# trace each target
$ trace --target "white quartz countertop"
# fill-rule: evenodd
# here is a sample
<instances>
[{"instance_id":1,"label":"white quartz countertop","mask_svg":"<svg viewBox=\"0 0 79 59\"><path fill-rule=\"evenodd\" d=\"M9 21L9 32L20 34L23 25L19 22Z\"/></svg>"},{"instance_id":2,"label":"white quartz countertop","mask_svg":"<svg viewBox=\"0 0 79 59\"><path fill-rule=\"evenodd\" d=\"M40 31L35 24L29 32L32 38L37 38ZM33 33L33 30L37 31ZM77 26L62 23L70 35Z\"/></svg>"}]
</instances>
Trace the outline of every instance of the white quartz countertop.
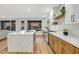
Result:
<instances>
[{"instance_id":1,"label":"white quartz countertop","mask_svg":"<svg viewBox=\"0 0 79 59\"><path fill-rule=\"evenodd\" d=\"M56 32L48 32L51 34L58 37L59 38L69 43L78 48L79 48L79 39L73 36L66 36L62 34L64 33Z\"/></svg>"},{"instance_id":2,"label":"white quartz countertop","mask_svg":"<svg viewBox=\"0 0 79 59\"><path fill-rule=\"evenodd\" d=\"M22 34L26 35L24 34L32 35L36 32L34 31L21 31L19 32L12 32L8 34L11 35L24 35Z\"/></svg>"}]
</instances>

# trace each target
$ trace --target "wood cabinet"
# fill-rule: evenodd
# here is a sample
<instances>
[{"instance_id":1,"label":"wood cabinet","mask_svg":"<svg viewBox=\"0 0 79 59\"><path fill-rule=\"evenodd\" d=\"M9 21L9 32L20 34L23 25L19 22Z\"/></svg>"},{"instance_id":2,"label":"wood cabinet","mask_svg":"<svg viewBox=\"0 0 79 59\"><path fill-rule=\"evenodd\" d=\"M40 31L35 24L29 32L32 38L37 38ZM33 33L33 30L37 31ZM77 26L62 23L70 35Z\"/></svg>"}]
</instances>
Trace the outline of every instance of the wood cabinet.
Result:
<instances>
[{"instance_id":1,"label":"wood cabinet","mask_svg":"<svg viewBox=\"0 0 79 59\"><path fill-rule=\"evenodd\" d=\"M58 40L58 52L56 53L60 54L63 53L63 43L62 45L63 41L61 39L57 38Z\"/></svg>"},{"instance_id":2,"label":"wood cabinet","mask_svg":"<svg viewBox=\"0 0 79 59\"><path fill-rule=\"evenodd\" d=\"M63 40L63 45L62 54L74 54L75 50L74 52L75 47L72 45L64 41Z\"/></svg>"},{"instance_id":3,"label":"wood cabinet","mask_svg":"<svg viewBox=\"0 0 79 59\"><path fill-rule=\"evenodd\" d=\"M79 54L79 48L76 48L75 46L75 54Z\"/></svg>"},{"instance_id":4,"label":"wood cabinet","mask_svg":"<svg viewBox=\"0 0 79 59\"><path fill-rule=\"evenodd\" d=\"M49 42L48 43L52 50L53 46L53 43L52 38L53 40L52 35L49 34L48 36L48 40Z\"/></svg>"},{"instance_id":5,"label":"wood cabinet","mask_svg":"<svg viewBox=\"0 0 79 59\"><path fill-rule=\"evenodd\" d=\"M79 48L77 48L71 44L57 37L53 35L49 34L49 36L48 41L51 48L56 54L79 54ZM52 43L51 44L51 42L52 42Z\"/></svg>"},{"instance_id":6,"label":"wood cabinet","mask_svg":"<svg viewBox=\"0 0 79 59\"><path fill-rule=\"evenodd\" d=\"M48 38L48 42L50 46L54 53L61 53L61 48L60 50L61 45L58 44L61 44L59 39L57 37L50 34L49 34Z\"/></svg>"},{"instance_id":7,"label":"wood cabinet","mask_svg":"<svg viewBox=\"0 0 79 59\"><path fill-rule=\"evenodd\" d=\"M53 42L52 46L55 53L59 52L58 51L58 42L55 36L54 35L52 40Z\"/></svg>"}]
</instances>

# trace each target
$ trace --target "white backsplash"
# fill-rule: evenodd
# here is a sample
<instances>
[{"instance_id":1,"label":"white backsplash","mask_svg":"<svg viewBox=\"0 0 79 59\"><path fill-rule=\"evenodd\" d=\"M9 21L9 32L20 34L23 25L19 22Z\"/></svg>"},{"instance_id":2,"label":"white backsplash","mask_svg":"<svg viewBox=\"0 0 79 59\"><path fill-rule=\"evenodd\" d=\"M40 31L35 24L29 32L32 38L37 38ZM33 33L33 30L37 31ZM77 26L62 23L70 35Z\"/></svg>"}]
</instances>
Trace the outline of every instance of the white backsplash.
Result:
<instances>
[{"instance_id":1,"label":"white backsplash","mask_svg":"<svg viewBox=\"0 0 79 59\"><path fill-rule=\"evenodd\" d=\"M63 32L63 29L67 28L68 30L69 36L73 36L77 38L79 38L79 24L63 24L61 25L51 26L50 30L55 31Z\"/></svg>"},{"instance_id":2,"label":"white backsplash","mask_svg":"<svg viewBox=\"0 0 79 59\"><path fill-rule=\"evenodd\" d=\"M79 24L73 24L69 27L71 34L72 32L72 35L78 38L79 38Z\"/></svg>"}]
</instances>

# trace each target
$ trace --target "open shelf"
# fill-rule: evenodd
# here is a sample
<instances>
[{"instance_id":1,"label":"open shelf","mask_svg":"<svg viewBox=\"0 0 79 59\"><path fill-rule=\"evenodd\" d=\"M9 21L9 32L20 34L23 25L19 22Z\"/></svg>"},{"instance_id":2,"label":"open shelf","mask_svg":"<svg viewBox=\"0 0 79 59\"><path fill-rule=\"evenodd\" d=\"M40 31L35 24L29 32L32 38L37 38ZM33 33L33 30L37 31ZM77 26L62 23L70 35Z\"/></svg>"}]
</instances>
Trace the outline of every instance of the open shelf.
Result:
<instances>
[{"instance_id":1,"label":"open shelf","mask_svg":"<svg viewBox=\"0 0 79 59\"><path fill-rule=\"evenodd\" d=\"M58 19L64 17L64 15L60 14L56 15L58 16L54 16L54 19Z\"/></svg>"}]
</instances>

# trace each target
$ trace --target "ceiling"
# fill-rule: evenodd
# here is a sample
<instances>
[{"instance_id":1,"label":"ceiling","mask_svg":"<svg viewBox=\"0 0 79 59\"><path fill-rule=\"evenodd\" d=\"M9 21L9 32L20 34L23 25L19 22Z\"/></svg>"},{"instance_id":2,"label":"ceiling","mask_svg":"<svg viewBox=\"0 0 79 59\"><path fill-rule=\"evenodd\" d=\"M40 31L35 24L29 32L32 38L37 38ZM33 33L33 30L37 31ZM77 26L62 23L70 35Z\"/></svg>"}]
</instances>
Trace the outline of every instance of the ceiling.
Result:
<instances>
[{"instance_id":1,"label":"ceiling","mask_svg":"<svg viewBox=\"0 0 79 59\"><path fill-rule=\"evenodd\" d=\"M60 6L56 4L0 4L0 18L9 18L13 17L17 18L15 17L24 18L43 18L48 17L49 14L51 9L54 7Z\"/></svg>"}]
</instances>

